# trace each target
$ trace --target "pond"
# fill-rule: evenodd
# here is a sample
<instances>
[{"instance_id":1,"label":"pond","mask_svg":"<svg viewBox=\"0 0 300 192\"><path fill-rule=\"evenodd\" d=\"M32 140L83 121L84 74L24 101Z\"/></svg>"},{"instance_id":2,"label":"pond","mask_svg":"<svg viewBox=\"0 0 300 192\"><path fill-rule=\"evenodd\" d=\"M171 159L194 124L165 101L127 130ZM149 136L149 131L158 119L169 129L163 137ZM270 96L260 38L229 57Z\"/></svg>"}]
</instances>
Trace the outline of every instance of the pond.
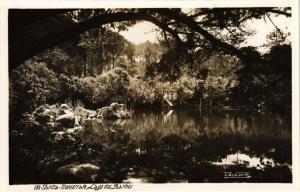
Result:
<instances>
[{"instance_id":1,"label":"pond","mask_svg":"<svg viewBox=\"0 0 300 192\"><path fill-rule=\"evenodd\" d=\"M132 119L109 121L90 120L85 122L86 132L84 136L84 143L97 149L98 145L103 147L103 152L101 156L102 167L104 170L98 178L99 182L123 182L146 183L185 182L191 183L206 182L292 182L291 172L292 168L291 137L291 119L290 115L267 114L250 111L223 111L217 110L201 112L195 108L191 109L181 109L154 111L140 110L136 111Z\"/></svg>"},{"instance_id":2,"label":"pond","mask_svg":"<svg viewBox=\"0 0 300 192\"><path fill-rule=\"evenodd\" d=\"M104 120L87 120L83 121L84 132L79 143L71 146L60 145L56 146L38 146L28 149L24 148L21 142L11 140L10 155L10 183L15 184L44 183L68 183L77 182L66 178L58 179L55 174L55 170L62 166L74 163L90 163L100 167L98 175L93 182L102 183L185 183L226 182L292 182L291 117L289 113L283 114L260 113L256 111L222 110L200 111L197 107L188 109L158 110L136 110L132 119Z\"/></svg>"}]
</instances>

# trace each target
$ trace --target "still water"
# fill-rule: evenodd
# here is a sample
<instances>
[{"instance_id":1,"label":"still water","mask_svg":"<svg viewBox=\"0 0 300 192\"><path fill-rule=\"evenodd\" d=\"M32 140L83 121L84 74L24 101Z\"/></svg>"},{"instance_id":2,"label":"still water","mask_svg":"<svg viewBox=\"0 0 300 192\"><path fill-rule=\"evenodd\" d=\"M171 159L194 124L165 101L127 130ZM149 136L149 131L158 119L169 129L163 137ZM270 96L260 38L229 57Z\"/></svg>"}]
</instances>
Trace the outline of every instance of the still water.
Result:
<instances>
[{"instance_id":1,"label":"still water","mask_svg":"<svg viewBox=\"0 0 300 192\"><path fill-rule=\"evenodd\" d=\"M182 109L155 111L137 110L132 119L120 120L87 120L84 124L86 131L83 137L83 143L91 148L89 161L101 162L101 173L98 178L97 182L122 182L147 183L186 182L190 183L209 182L292 182L291 123L290 115L267 114L250 111L201 111L194 109Z\"/></svg>"}]
</instances>

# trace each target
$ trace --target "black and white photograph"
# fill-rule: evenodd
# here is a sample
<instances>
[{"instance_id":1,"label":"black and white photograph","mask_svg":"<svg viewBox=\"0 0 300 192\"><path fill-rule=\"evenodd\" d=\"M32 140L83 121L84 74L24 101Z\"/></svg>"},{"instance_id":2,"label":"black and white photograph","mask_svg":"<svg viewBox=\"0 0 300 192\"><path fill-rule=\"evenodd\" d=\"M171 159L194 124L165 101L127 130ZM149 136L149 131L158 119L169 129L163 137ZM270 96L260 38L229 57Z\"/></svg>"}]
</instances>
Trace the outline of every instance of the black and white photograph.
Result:
<instances>
[{"instance_id":1,"label":"black and white photograph","mask_svg":"<svg viewBox=\"0 0 300 192\"><path fill-rule=\"evenodd\" d=\"M9 8L7 12L8 56L8 163L9 185L64 184L102 184L117 183L121 184L236 183L293 183L295 164L293 160L293 138L292 53L294 48L293 33L293 6L231 7L159 7L142 8Z\"/></svg>"}]
</instances>

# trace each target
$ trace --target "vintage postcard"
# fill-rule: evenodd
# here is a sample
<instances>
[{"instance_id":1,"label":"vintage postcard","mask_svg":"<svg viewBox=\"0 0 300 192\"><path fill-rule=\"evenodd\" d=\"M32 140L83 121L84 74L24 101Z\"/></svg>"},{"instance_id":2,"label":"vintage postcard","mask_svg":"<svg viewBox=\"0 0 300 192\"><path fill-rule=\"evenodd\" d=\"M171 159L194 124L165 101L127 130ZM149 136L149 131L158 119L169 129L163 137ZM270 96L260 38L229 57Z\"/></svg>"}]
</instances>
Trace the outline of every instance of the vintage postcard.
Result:
<instances>
[{"instance_id":1,"label":"vintage postcard","mask_svg":"<svg viewBox=\"0 0 300 192\"><path fill-rule=\"evenodd\" d=\"M4 111L1 117L1 191L9 192L46 191L85 191L120 190L124 191L161 190L174 190L275 189L299 189L299 5L297 1L215 1L57 1L1 2L1 105Z\"/></svg>"}]
</instances>

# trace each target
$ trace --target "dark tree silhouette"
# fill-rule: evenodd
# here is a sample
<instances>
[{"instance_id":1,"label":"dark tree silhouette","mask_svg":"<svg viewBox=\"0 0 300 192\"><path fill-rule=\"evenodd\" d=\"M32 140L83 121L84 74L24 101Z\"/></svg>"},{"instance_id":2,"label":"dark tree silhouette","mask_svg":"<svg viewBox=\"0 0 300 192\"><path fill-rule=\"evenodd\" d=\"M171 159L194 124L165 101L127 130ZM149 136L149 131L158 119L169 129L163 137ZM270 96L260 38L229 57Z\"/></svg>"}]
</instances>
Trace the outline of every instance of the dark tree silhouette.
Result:
<instances>
[{"instance_id":1,"label":"dark tree silhouette","mask_svg":"<svg viewBox=\"0 0 300 192\"><path fill-rule=\"evenodd\" d=\"M291 16L289 8L279 9L281 8L264 8L242 9L196 9L193 14L188 14L183 12L179 9L114 9L104 10L97 14L92 14L86 19L78 22L74 22L71 17L63 17L64 21L58 18L75 11L70 9L68 10L9 10L9 69L12 70L29 58L46 49L49 48L92 28L96 28L102 25L118 22L131 21L133 22L142 20L151 22L160 28L173 36L177 43L177 47L182 47L183 42L179 35L181 29L185 29L189 31L198 33L214 46L218 47L226 51L243 59L243 53L233 45L219 39L216 36L209 32L209 28L213 26L223 30L226 27L237 27L242 31L240 24L248 19L261 17L268 13L281 14ZM203 19L199 22L199 16Z\"/></svg>"}]
</instances>

